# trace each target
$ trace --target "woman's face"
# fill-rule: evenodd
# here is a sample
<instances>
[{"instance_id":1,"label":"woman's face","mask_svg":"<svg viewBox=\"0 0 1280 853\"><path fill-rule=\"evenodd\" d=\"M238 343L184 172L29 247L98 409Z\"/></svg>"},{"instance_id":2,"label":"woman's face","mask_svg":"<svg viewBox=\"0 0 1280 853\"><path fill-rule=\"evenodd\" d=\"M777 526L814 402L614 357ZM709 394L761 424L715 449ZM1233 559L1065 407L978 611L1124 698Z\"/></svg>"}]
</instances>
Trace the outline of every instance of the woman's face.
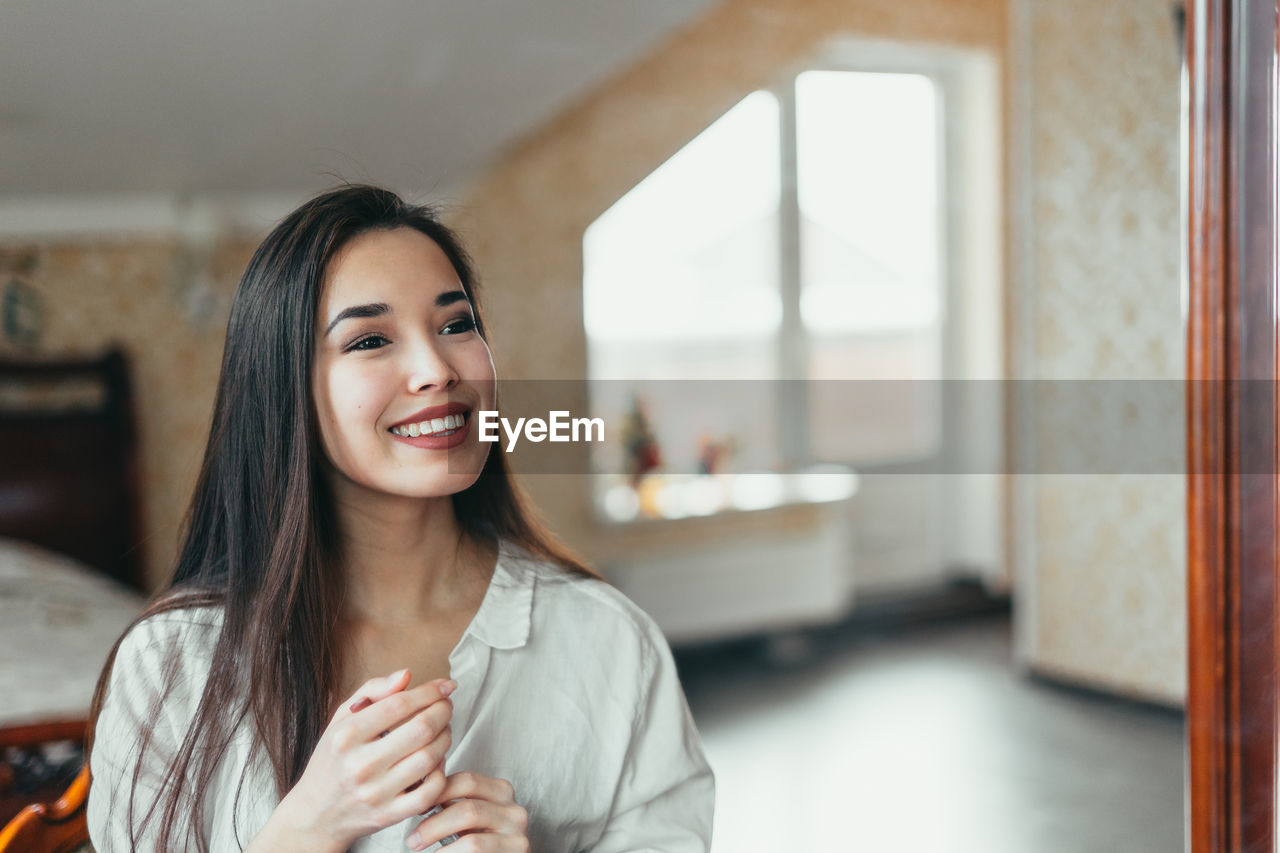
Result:
<instances>
[{"instance_id":1,"label":"woman's face","mask_svg":"<svg viewBox=\"0 0 1280 853\"><path fill-rule=\"evenodd\" d=\"M476 412L495 408L495 371L487 344L476 329L473 311L451 262L435 242L414 229L368 232L352 240L331 260L322 285L315 332L312 390L324 450L333 470L336 495L341 501L366 490L386 495L423 498L454 494L471 486L481 472L490 444L477 441Z\"/></svg>"}]
</instances>

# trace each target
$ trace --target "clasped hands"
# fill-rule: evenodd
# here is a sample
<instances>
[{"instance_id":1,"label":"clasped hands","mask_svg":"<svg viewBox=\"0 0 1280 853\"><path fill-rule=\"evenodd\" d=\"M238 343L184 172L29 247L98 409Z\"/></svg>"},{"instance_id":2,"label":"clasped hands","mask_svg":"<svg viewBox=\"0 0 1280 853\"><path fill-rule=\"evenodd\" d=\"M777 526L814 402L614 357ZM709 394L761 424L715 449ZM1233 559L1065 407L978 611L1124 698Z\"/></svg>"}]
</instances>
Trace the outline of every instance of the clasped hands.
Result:
<instances>
[{"instance_id":1,"label":"clasped hands","mask_svg":"<svg viewBox=\"0 0 1280 853\"><path fill-rule=\"evenodd\" d=\"M452 853L528 853L528 813L516 802L511 782L471 772L444 774L444 757L451 743L452 703L447 697L457 685L447 680L433 680L407 690L411 675L406 669L387 677L370 680L340 706L321 737L300 780L280 804L288 808L293 829L317 845L313 848L344 851L360 838L441 805L443 809L420 823L406 841L411 850L421 850L452 835L461 836L449 845Z\"/></svg>"}]
</instances>

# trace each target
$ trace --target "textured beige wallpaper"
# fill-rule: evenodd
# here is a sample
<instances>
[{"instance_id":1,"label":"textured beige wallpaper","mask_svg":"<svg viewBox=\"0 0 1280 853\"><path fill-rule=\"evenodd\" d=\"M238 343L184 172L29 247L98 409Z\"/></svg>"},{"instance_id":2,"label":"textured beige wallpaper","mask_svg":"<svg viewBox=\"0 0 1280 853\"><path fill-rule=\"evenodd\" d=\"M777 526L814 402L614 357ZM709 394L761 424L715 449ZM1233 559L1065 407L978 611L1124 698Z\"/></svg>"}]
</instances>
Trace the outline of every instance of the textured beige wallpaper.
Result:
<instances>
[{"instance_id":1,"label":"textured beige wallpaper","mask_svg":"<svg viewBox=\"0 0 1280 853\"><path fill-rule=\"evenodd\" d=\"M821 52L825 41L846 36L986 49L1002 67L1006 40L1006 0L726 0L631 68L603 84L559 118L513 147L465 196L458 223L472 243L488 292L499 375L509 379L573 379L586 375L581 293L583 233L590 223L631 188L749 92L767 85ZM530 477L526 483L556 530L596 560L640 544L620 540L617 533L590 524L586 490L581 477ZM701 530L705 542L726 534L722 521L707 520Z\"/></svg>"},{"instance_id":2,"label":"textured beige wallpaper","mask_svg":"<svg viewBox=\"0 0 1280 853\"><path fill-rule=\"evenodd\" d=\"M1062 0L1055 2L1020 1L1030 29L1029 68L1013 67L1014 79L1030 74L1031 232L1034 326L1030 331L1030 375L1050 379L1181 379L1184 375L1184 341L1180 303L1179 172L1179 64L1170 3L1160 0ZM1184 702L1186 686L1185 481L1181 474L1156 475L1070 475L1037 477L1034 522L1036 558L1032 588L1032 665L1039 671L1068 680L1175 705ZM1071 425L1040 422L1034 426L1043 453L1060 431L1089 427L1099 412L1083 410ZM1179 411L1167 425L1184 442Z\"/></svg>"},{"instance_id":3,"label":"textured beige wallpaper","mask_svg":"<svg viewBox=\"0 0 1280 853\"><path fill-rule=\"evenodd\" d=\"M95 354L112 345L121 345L131 360L138 425L144 495L143 522L147 575L154 587L171 568L179 523L190 494L206 438L231 294L255 243L251 240L226 240L195 264L185 262L177 242L169 238L135 239L124 241L83 241L0 246L4 252L31 251L36 268L21 280L37 294L42 331L34 346L20 349L23 354ZM9 354L19 349L0 340L0 349Z\"/></svg>"}]
</instances>

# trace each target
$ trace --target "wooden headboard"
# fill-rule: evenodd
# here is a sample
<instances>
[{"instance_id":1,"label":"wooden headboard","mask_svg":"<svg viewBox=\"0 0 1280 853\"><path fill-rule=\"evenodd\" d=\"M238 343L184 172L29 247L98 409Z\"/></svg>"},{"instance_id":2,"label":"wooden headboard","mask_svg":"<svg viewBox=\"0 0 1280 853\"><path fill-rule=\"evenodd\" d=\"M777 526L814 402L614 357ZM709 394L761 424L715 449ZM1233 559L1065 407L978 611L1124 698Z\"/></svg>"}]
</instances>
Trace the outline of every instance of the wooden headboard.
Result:
<instances>
[{"instance_id":1,"label":"wooden headboard","mask_svg":"<svg viewBox=\"0 0 1280 853\"><path fill-rule=\"evenodd\" d=\"M122 352L112 351L99 358L87 360L0 361L0 536L28 541L71 556L139 590L144 588L144 561L140 520L141 496L134 411L127 362Z\"/></svg>"}]
</instances>

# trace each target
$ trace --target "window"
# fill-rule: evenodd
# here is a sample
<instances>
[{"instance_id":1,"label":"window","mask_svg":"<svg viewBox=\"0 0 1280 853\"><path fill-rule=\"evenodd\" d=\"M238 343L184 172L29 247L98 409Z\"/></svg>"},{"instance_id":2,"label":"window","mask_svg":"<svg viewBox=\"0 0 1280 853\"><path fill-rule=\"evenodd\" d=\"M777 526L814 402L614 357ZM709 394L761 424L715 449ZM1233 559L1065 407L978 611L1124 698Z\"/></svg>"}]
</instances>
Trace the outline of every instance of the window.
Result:
<instances>
[{"instance_id":1,"label":"window","mask_svg":"<svg viewBox=\"0 0 1280 853\"><path fill-rule=\"evenodd\" d=\"M999 373L999 344L978 340L974 330L999 328L998 281L967 290L964 315L949 308L972 279L998 271L998 247L974 248L979 228L996 233L997 202L971 202L965 175L993 181L988 194L998 193L995 108L983 110L955 54L886 52L889 62L832 63L804 70L777 87L749 94L604 213L584 236L584 309L593 410L611 420L642 399L668 472L694 472L709 439L734 447L732 470L789 470L823 461L867 466L934 455L940 447L940 378ZM987 68L980 89L995 104L994 72ZM599 470L619 471L621 460L602 457ZM957 128L958 105L964 105L972 120ZM965 191L965 218L950 198ZM983 164L966 160L966 152L983 151Z\"/></svg>"}]
</instances>

